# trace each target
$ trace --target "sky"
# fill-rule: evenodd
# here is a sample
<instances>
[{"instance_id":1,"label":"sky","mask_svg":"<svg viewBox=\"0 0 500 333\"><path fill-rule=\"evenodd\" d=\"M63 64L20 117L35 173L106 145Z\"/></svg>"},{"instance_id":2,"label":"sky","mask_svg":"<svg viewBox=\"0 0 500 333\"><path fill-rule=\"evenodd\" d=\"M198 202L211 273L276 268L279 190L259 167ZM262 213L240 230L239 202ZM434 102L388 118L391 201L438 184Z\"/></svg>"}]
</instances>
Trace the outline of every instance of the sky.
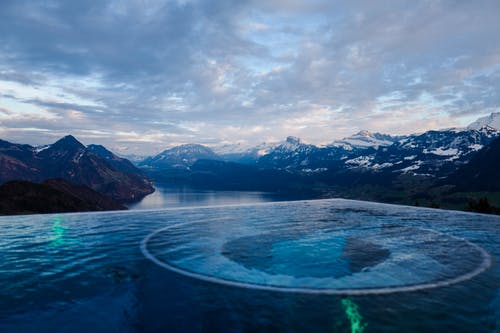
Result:
<instances>
[{"instance_id":1,"label":"sky","mask_svg":"<svg viewBox=\"0 0 500 333\"><path fill-rule=\"evenodd\" d=\"M236 143L246 146L282 140L291 134L313 144L325 144L363 130L393 134L409 134L434 129L466 125L477 118L500 110L500 1L484 1L415 1L253 0L96 0L76 1L54 0L0 0L0 139L37 145L50 143L67 134L72 134L85 144L99 143L120 154L149 155L178 144L199 143L213 146Z\"/></svg>"}]
</instances>

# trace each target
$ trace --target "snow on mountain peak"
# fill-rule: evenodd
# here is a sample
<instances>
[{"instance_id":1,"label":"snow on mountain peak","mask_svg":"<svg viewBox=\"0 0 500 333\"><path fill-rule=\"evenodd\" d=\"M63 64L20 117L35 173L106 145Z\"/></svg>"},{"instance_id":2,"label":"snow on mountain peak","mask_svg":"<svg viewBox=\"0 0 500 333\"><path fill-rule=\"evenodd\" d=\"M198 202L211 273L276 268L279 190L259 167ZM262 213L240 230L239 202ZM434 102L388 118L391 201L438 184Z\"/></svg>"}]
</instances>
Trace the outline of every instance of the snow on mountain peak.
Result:
<instances>
[{"instance_id":1,"label":"snow on mountain peak","mask_svg":"<svg viewBox=\"0 0 500 333\"><path fill-rule=\"evenodd\" d=\"M355 133L355 136L370 137L372 136L372 133L370 131L364 130L359 131L356 135Z\"/></svg>"},{"instance_id":2,"label":"snow on mountain peak","mask_svg":"<svg viewBox=\"0 0 500 333\"><path fill-rule=\"evenodd\" d=\"M242 154L261 156L266 154L276 147L279 143L275 142L264 142L255 146L251 146L247 144L240 143L230 144L224 144L212 147L213 151L217 154L221 156L234 154L235 155L239 154L244 155Z\"/></svg>"},{"instance_id":3,"label":"snow on mountain peak","mask_svg":"<svg viewBox=\"0 0 500 333\"><path fill-rule=\"evenodd\" d=\"M171 166L177 168L184 168L189 167L195 163L198 159L219 159L218 155L212 151L209 147L197 144L182 144L184 145L177 146L167 149L155 156L147 158L139 164L139 165L150 167L158 167Z\"/></svg>"},{"instance_id":4,"label":"snow on mountain peak","mask_svg":"<svg viewBox=\"0 0 500 333\"><path fill-rule=\"evenodd\" d=\"M166 150L159 154L158 154L156 158L163 159L177 159L189 162L190 164L194 163L197 159L215 159L218 157L209 147L198 144L185 144L173 147Z\"/></svg>"},{"instance_id":5,"label":"snow on mountain peak","mask_svg":"<svg viewBox=\"0 0 500 333\"><path fill-rule=\"evenodd\" d=\"M488 116L482 117L478 119L472 123L468 125L466 129L469 130L479 130L485 127L489 127L498 130L500 130L500 112L494 112L496 113L492 113Z\"/></svg>"},{"instance_id":6,"label":"snow on mountain peak","mask_svg":"<svg viewBox=\"0 0 500 333\"><path fill-rule=\"evenodd\" d=\"M345 138L341 140L334 141L331 145L335 146L347 148L368 148L372 147L376 149L380 146L388 146L394 143L399 138L390 136L386 134L375 133L365 130L363 130L351 136Z\"/></svg>"},{"instance_id":7,"label":"snow on mountain peak","mask_svg":"<svg viewBox=\"0 0 500 333\"><path fill-rule=\"evenodd\" d=\"M293 151L300 147L303 144L300 138L292 136L288 136L286 139L286 141L281 145L282 149L286 150L287 151Z\"/></svg>"}]
</instances>

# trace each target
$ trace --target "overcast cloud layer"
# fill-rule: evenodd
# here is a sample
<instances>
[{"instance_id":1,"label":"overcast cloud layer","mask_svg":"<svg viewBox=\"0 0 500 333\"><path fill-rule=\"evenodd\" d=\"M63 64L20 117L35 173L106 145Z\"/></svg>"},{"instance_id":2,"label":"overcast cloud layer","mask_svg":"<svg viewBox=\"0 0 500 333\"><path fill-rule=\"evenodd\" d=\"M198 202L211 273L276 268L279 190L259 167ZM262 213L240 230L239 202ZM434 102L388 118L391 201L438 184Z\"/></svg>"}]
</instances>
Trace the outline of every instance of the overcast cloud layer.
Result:
<instances>
[{"instance_id":1,"label":"overcast cloud layer","mask_svg":"<svg viewBox=\"0 0 500 333\"><path fill-rule=\"evenodd\" d=\"M183 0L175 1L129 0L43 1L1 0L0 5L0 138L37 145L48 143L65 134L73 134L86 143L99 143L123 154L152 154L174 144L194 142L212 145L237 142L247 145L279 140L293 134L315 144L324 144L364 129L394 134L407 134L432 129L463 125L478 117L500 110L500 1L291 1L277 0L253 1Z\"/></svg>"}]
</instances>

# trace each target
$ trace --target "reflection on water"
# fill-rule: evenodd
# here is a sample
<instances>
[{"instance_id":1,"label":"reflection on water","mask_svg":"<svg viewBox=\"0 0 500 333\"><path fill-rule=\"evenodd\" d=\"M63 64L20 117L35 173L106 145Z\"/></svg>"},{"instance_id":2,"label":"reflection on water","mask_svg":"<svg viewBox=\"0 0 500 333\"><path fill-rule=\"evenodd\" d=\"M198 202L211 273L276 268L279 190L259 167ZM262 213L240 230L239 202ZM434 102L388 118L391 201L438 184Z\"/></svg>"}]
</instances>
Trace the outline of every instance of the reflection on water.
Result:
<instances>
[{"instance_id":1,"label":"reflection on water","mask_svg":"<svg viewBox=\"0 0 500 333\"><path fill-rule=\"evenodd\" d=\"M237 204L260 203L265 202L301 199L282 195L274 193L245 191L226 191L206 190L194 189L187 187L174 187L157 184L155 186L155 192L147 196L140 201L129 205L128 208L133 210L152 209L170 208L177 207L226 205Z\"/></svg>"}]
</instances>

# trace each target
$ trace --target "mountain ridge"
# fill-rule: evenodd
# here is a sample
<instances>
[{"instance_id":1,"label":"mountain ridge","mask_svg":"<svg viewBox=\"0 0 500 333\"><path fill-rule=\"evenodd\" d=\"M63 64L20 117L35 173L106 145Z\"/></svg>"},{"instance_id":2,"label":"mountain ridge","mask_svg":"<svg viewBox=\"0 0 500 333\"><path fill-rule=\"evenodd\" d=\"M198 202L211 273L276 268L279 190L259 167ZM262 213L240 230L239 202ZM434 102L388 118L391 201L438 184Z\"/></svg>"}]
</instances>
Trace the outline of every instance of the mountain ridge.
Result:
<instances>
[{"instance_id":1,"label":"mountain ridge","mask_svg":"<svg viewBox=\"0 0 500 333\"><path fill-rule=\"evenodd\" d=\"M168 170L160 168L145 170L153 179L198 187L215 189L252 190L268 190L299 193L308 193L315 197L342 197L356 199L409 204L422 204L432 206L442 205L452 208L476 207L481 205L467 205L468 200L482 200L479 193L471 193L480 189L467 185L461 188L453 183L451 175L464 168L485 150L500 136L500 131L486 124L478 129L456 128L429 131L405 136L394 136L364 131L359 132L352 137L367 138L368 144L357 145L351 142L337 145L318 146L306 143L296 137L288 137L261 156L248 157L247 168L218 154L218 160L200 158L189 167L180 169L170 164ZM500 177L499 171L493 168L493 175ZM382 145L372 139L384 141ZM268 185L261 181L267 179Z\"/></svg>"},{"instance_id":2,"label":"mountain ridge","mask_svg":"<svg viewBox=\"0 0 500 333\"><path fill-rule=\"evenodd\" d=\"M173 147L165 150L154 156L147 158L138 164L139 166L151 168L158 168L167 167L187 169L193 165L197 160L204 159L209 159L216 160L221 158L210 148L200 144L184 144L182 145Z\"/></svg>"},{"instance_id":3,"label":"mountain ridge","mask_svg":"<svg viewBox=\"0 0 500 333\"><path fill-rule=\"evenodd\" d=\"M478 130L485 127L489 127L498 130L500 130L500 112L495 112L487 116L479 118L478 119L467 126L466 129L471 130Z\"/></svg>"},{"instance_id":4,"label":"mountain ridge","mask_svg":"<svg viewBox=\"0 0 500 333\"><path fill-rule=\"evenodd\" d=\"M107 151L109 159L104 158L79 142L75 137L68 135L58 140L53 144L40 147L33 147L29 145L11 143L3 140L0 144L0 183L12 180L25 180L35 182L39 182L52 178L58 178L65 179L77 185L85 185L98 192L108 195L114 200L124 202L137 200L154 191L154 189L143 173L129 162Z\"/></svg>"}]
</instances>

